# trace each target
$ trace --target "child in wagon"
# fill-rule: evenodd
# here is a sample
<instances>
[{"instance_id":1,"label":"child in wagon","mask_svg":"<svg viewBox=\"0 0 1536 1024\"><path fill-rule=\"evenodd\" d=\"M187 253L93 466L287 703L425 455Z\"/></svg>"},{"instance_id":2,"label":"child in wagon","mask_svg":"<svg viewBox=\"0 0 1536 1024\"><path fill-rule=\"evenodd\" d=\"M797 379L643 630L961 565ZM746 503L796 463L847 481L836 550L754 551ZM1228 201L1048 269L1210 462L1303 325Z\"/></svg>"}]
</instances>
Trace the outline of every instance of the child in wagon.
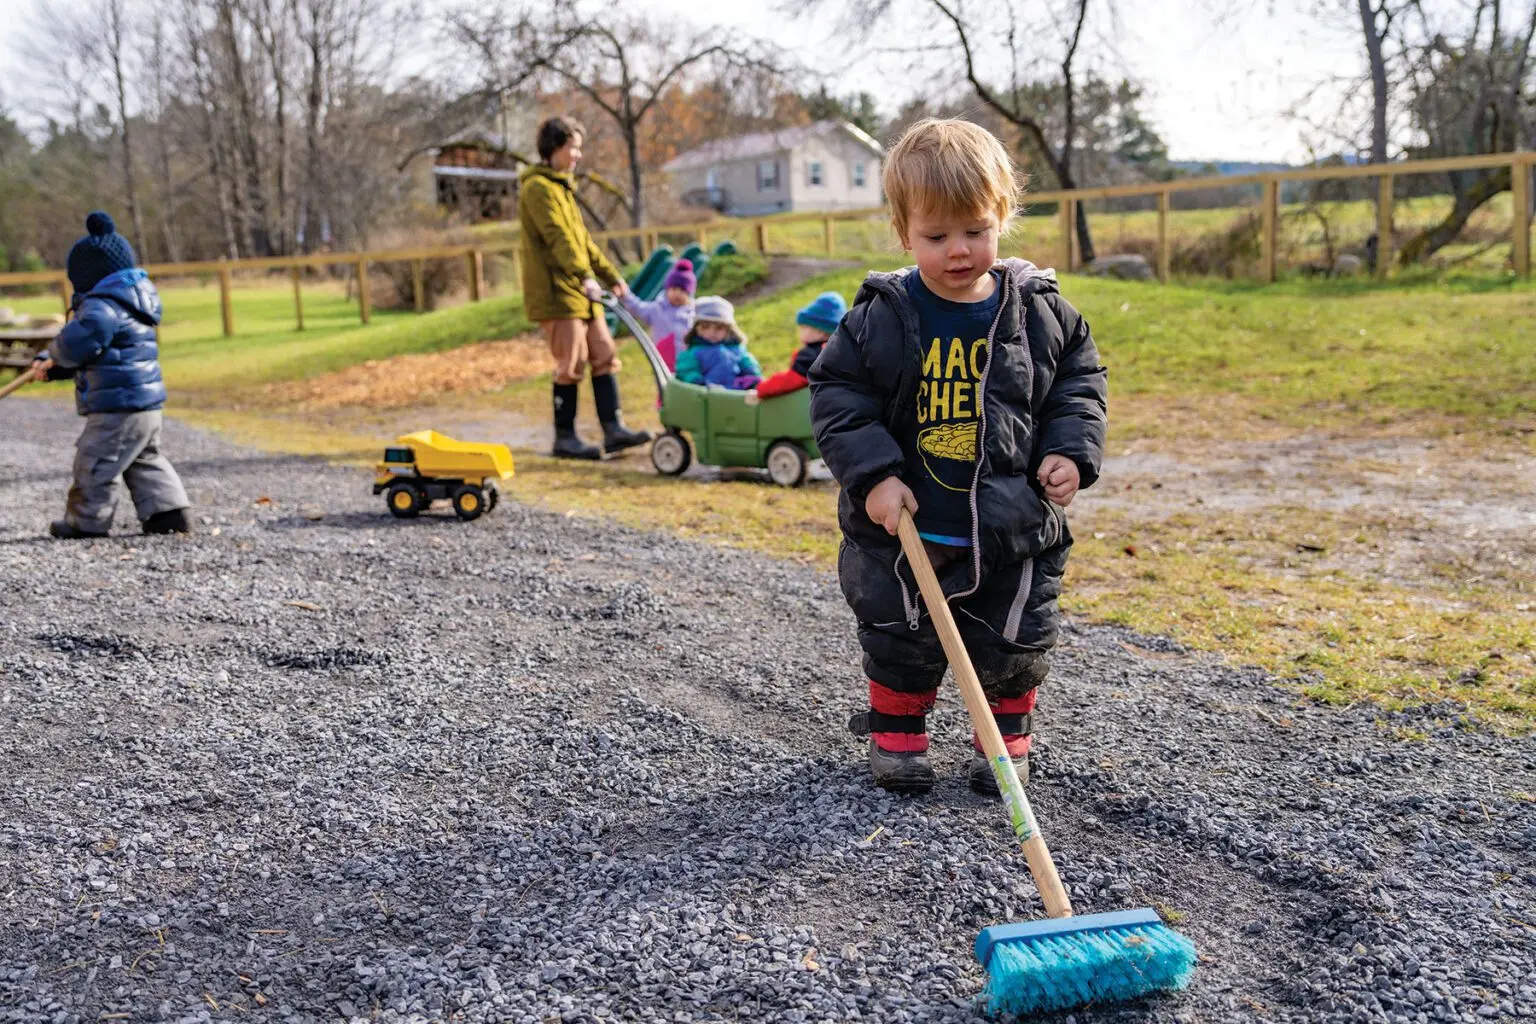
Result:
<instances>
[{"instance_id":1,"label":"child in wagon","mask_svg":"<svg viewBox=\"0 0 1536 1024\"><path fill-rule=\"evenodd\" d=\"M695 306L695 321L685 340L685 347L678 356L675 371L678 379L688 383L738 390L751 390L761 380L761 367L747 348L747 338L734 319L734 306L720 295L699 298Z\"/></svg>"},{"instance_id":2,"label":"child in wagon","mask_svg":"<svg viewBox=\"0 0 1536 1024\"><path fill-rule=\"evenodd\" d=\"M847 310L846 302L840 294L834 291L827 291L817 296L810 304L798 311L796 321L801 348L797 351L790 368L764 379L747 397L747 404L754 405L763 399L791 393L808 386L808 377L811 367L820 355L831 335L836 330Z\"/></svg>"}]
</instances>

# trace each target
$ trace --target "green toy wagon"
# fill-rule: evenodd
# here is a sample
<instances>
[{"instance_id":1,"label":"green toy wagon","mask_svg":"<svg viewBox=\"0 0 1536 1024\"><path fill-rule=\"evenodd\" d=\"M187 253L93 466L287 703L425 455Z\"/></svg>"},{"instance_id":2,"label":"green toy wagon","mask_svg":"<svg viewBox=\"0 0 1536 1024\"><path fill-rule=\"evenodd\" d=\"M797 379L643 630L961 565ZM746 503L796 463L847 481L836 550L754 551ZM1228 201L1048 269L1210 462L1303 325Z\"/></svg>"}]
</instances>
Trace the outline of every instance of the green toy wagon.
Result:
<instances>
[{"instance_id":1,"label":"green toy wagon","mask_svg":"<svg viewBox=\"0 0 1536 1024\"><path fill-rule=\"evenodd\" d=\"M690 384L676 379L644 327L625 309L606 294L603 299L634 335L650 364L657 386L663 432L651 444L651 459L657 471L673 477L685 473L695 458L703 465L765 469L773 483L794 488L805 483L811 461L820 457L812 431L809 408L810 392L804 388L751 405L745 400L748 392Z\"/></svg>"}]
</instances>

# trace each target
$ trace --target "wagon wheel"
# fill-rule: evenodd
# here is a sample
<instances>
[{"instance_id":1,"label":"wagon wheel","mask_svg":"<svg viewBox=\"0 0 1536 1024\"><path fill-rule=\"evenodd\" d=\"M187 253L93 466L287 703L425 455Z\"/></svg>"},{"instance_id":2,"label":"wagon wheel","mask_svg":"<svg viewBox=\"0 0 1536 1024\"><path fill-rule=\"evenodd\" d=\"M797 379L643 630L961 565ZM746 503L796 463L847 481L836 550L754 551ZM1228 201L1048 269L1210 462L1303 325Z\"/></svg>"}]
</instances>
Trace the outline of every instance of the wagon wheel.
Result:
<instances>
[{"instance_id":1,"label":"wagon wheel","mask_svg":"<svg viewBox=\"0 0 1536 1024\"><path fill-rule=\"evenodd\" d=\"M483 491L479 486L471 484L463 484L454 491L452 497L453 506L457 515L461 520L469 521L477 518L486 511L487 503Z\"/></svg>"},{"instance_id":2,"label":"wagon wheel","mask_svg":"<svg viewBox=\"0 0 1536 1024\"><path fill-rule=\"evenodd\" d=\"M788 487L799 487L806 481L809 463L804 449L794 442L781 440L771 444L766 454L765 463L770 479L778 485Z\"/></svg>"},{"instance_id":3,"label":"wagon wheel","mask_svg":"<svg viewBox=\"0 0 1536 1024\"><path fill-rule=\"evenodd\" d=\"M386 496L387 505L391 513L397 518L413 518L427 505L426 496L415 484L403 481L396 481L389 486Z\"/></svg>"},{"instance_id":4,"label":"wagon wheel","mask_svg":"<svg viewBox=\"0 0 1536 1024\"><path fill-rule=\"evenodd\" d=\"M692 451L688 440L680 433L674 430L668 430L653 441L651 448L651 459L658 472L664 475L675 476L680 475L688 469L692 460Z\"/></svg>"}]
</instances>

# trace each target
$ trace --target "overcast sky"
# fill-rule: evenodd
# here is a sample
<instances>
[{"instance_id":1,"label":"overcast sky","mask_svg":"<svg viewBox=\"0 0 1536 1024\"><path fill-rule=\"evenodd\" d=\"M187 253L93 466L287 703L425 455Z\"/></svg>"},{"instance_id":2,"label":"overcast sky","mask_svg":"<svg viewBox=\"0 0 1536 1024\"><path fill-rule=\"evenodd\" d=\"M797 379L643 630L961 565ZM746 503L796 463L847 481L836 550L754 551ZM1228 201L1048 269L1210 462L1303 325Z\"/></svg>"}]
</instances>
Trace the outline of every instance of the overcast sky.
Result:
<instances>
[{"instance_id":1,"label":"overcast sky","mask_svg":"<svg viewBox=\"0 0 1536 1024\"><path fill-rule=\"evenodd\" d=\"M1308 155L1308 130L1287 113L1320 82L1356 71L1361 57L1347 21L1331 30L1286 10L1302 6L1299 2L1257 3L1246 0L1119 0L1118 52L1112 52L1099 38L1084 44L1084 56L1109 74L1128 73L1146 88L1148 112L1176 160L1305 160ZM834 94L866 89L879 98L883 112L890 113L913 91L912 62L945 79L944 52L901 57L881 56L840 37L830 19L791 19L776 11L774 0L623 0L626 8L679 19L716 22L776 43L828 76ZM27 122L26 93L15 76L22 71L15 47L0 34L0 98ZM952 39L942 22L926 20L887 34L886 43L911 46L914 39ZM23 23L38 0L0 0L10 25ZM1312 100L1315 112L1337 105L1337 91ZM414 0L430 21L439 0ZM439 58L419 49L415 57L424 63ZM1216 19L1212 9L1241 11Z\"/></svg>"}]
</instances>

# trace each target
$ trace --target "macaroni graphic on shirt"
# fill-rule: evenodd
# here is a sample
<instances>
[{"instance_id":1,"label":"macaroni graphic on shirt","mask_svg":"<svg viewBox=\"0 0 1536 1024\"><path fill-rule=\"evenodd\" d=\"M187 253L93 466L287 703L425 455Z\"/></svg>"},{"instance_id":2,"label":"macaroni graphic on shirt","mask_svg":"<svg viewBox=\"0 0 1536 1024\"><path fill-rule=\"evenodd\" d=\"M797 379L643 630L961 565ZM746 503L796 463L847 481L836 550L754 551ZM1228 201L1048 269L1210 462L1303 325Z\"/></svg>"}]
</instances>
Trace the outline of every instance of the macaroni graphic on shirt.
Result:
<instances>
[{"instance_id":1,"label":"macaroni graphic on shirt","mask_svg":"<svg viewBox=\"0 0 1536 1024\"><path fill-rule=\"evenodd\" d=\"M949 491L968 492L972 484L977 456L980 387L987 356L987 338L965 339L932 337L925 346L916 400L917 440L922 466L931 483Z\"/></svg>"}]
</instances>

